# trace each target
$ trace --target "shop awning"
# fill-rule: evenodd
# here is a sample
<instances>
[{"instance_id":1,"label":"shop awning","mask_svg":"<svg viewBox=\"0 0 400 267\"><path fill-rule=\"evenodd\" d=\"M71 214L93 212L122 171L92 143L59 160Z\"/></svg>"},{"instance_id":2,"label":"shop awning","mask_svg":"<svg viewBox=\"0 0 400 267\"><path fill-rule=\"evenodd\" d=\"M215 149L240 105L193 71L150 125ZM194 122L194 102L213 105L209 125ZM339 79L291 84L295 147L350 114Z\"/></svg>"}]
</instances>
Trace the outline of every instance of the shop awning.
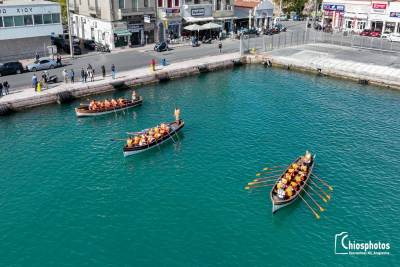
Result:
<instances>
[{"instance_id":1,"label":"shop awning","mask_svg":"<svg viewBox=\"0 0 400 267\"><path fill-rule=\"evenodd\" d=\"M366 19L369 17L365 14L357 14L347 13L343 16L347 18L352 18L354 19L355 15L357 19Z\"/></svg>"},{"instance_id":2,"label":"shop awning","mask_svg":"<svg viewBox=\"0 0 400 267\"><path fill-rule=\"evenodd\" d=\"M249 18L249 14L247 14L244 12L242 12L238 10L234 10L234 15L236 19L244 19L248 18L247 19Z\"/></svg>"},{"instance_id":3,"label":"shop awning","mask_svg":"<svg viewBox=\"0 0 400 267\"><path fill-rule=\"evenodd\" d=\"M195 17L184 17L184 20L187 22L193 22L208 21L212 21L215 19L212 17L197 17L199 18Z\"/></svg>"},{"instance_id":4,"label":"shop awning","mask_svg":"<svg viewBox=\"0 0 400 267\"><path fill-rule=\"evenodd\" d=\"M127 36L131 36L132 34L130 31L126 30L123 30L119 31L114 31L114 35L115 34L119 37Z\"/></svg>"},{"instance_id":5,"label":"shop awning","mask_svg":"<svg viewBox=\"0 0 400 267\"><path fill-rule=\"evenodd\" d=\"M239 19L238 17L220 17L222 18L218 18L218 20L229 20L234 19L232 20Z\"/></svg>"}]
</instances>

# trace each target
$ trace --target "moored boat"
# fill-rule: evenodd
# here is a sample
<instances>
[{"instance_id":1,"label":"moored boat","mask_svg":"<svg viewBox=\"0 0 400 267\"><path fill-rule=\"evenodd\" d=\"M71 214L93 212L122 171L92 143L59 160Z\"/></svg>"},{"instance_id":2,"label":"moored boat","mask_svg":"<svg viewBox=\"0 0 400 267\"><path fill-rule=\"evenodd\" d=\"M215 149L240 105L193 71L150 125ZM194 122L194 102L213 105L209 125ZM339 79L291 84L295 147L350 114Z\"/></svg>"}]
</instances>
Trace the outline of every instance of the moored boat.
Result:
<instances>
[{"instance_id":1,"label":"moored boat","mask_svg":"<svg viewBox=\"0 0 400 267\"><path fill-rule=\"evenodd\" d=\"M271 200L273 205L272 212L275 213L279 209L284 207L294 202L300 194L308 181L312 172L314 162L312 156L310 163L307 163L308 166L307 171L305 176L303 176L304 180L300 182L300 185L297 190L294 191L293 195L289 197L283 194L282 193L283 189L278 189L278 184L286 175L289 171L293 164L297 164L297 166L301 166L305 164L305 160L306 160L304 156L300 156L286 169L276 182L273 187L270 193Z\"/></svg>"},{"instance_id":2,"label":"moored boat","mask_svg":"<svg viewBox=\"0 0 400 267\"><path fill-rule=\"evenodd\" d=\"M177 134L184 126L184 124L185 124L183 120L178 120L180 121L175 121L169 124L171 128L170 132L169 133L165 133L160 139L154 140L150 143L141 145L134 145L130 147L129 148L126 144L123 148L124 157L126 157L143 152L158 146L166 141L167 141Z\"/></svg>"},{"instance_id":3,"label":"moored boat","mask_svg":"<svg viewBox=\"0 0 400 267\"><path fill-rule=\"evenodd\" d=\"M77 117L98 116L103 115L108 113L112 113L128 109L137 106L142 105L143 99L144 98L140 97L138 99L134 101L130 100L126 100L124 101L125 105L118 105L114 107L105 107L101 109L91 110L89 110L89 106L85 106L77 108L75 108L76 113Z\"/></svg>"}]
</instances>

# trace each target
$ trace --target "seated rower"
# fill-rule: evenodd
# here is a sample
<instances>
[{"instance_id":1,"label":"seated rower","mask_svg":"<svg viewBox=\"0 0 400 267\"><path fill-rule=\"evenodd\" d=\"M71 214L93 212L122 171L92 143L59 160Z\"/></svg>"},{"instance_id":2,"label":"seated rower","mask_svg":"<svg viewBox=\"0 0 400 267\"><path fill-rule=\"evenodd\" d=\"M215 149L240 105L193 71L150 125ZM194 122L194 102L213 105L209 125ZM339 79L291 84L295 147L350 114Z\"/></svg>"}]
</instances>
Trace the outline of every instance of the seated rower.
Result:
<instances>
[{"instance_id":1,"label":"seated rower","mask_svg":"<svg viewBox=\"0 0 400 267\"><path fill-rule=\"evenodd\" d=\"M149 143L153 142L154 138L153 136L149 134L147 140L148 140L148 144Z\"/></svg>"},{"instance_id":2,"label":"seated rower","mask_svg":"<svg viewBox=\"0 0 400 267\"><path fill-rule=\"evenodd\" d=\"M95 104L97 103L93 103L92 108L92 110L97 110L98 108L99 107Z\"/></svg>"},{"instance_id":3,"label":"seated rower","mask_svg":"<svg viewBox=\"0 0 400 267\"><path fill-rule=\"evenodd\" d=\"M284 184L287 184L288 180L287 181L284 177L282 180L283 185Z\"/></svg>"},{"instance_id":4,"label":"seated rower","mask_svg":"<svg viewBox=\"0 0 400 267\"><path fill-rule=\"evenodd\" d=\"M158 139L162 136L161 135L160 133L156 133L154 137L156 138L154 139Z\"/></svg>"},{"instance_id":5,"label":"seated rower","mask_svg":"<svg viewBox=\"0 0 400 267\"><path fill-rule=\"evenodd\" d=\"M97 106L98 104L99 109L103 109L103 102L102 101L98 101Z\"/></svg>"},{"instance_id":6,"label":"seated rower","mask_svg":"<svg viewBox=\"0 0 400 267\"><path fill-rule=\"evenodd\" d=\"M159 133L159 129L157 125L154 129L155 134Z\"/></svg>"},{"instance_id":7,"label":"seated rower","mask_svg":"<svg viewBox=\"0 0 400 267\"><path fill-rule=\"evenodd\" d=\"M118 100L118 104L122 106L123 104L124 106L124 99L123 98L119 98Z\"/></svg>"},{"instance_id":8,"label":"seated rower","mask_svg":"<svg viewBox=\"0 0 400 267\"><path fill-rule=\"evenodd\" d=\"M115 106L117 105L117 101L114 99L112 99L111 102L112 105Z\"/></svg>"},{"instance_id":9,"label":"seated rower","mask_svg":"<svg viewBox=\"0 0 400 267\"><path fill-rule=\"evenodd\" d=\"M290 187L287 187L285 191L286 191L286 195L289 197L291 197L293 194L293 190L292 186L288 186Z\"/></svg>"},{"instance_id":10,"label":"seated rower","mask_svg":"<svg viewBox=\"0 0 400 267\"><path fill-rule=\"evenodd\" d=\"M151 135L154 135L153 129L150 129L149 133L147 134Z\"/></svg>"},{"instance_id":11,"label":"seated rower","mask_svg":"<svg viewBox=\"0 0 400 267\"><path fill-rule=\"evenodd\" d=\"M166 125L165 130L166 133L169 133L170 129L170 126L168 125Z\"/></svg>"},{"instance_id":12,"label":"seated rower","mask_svg":"<svg viewBox=\"0 0 400 267\"><path fill-rule=\"evenodd\" d=\"M294 170L294 171L298 171L298 165L297 164L293 164L292 167Z\"/></svg>"},{"instance_id":13,"label":"seated rower","mask_svg":"<svg viewBox=\"0 0 400 267\"><path fill-rule=\"evenodd\" d=\"M136 100L136 93L134 90L132 93L132 102Z\"/></svg>"},{"instance_id":14,"label":"seated rower","mask_svg":"<svg viewBox=\"0 0 400 267\"><path fill-rule=\"evenodd\" d=\"M140 137L139 139L139 135L138 133L136 137L135 135L134 142L132 142L136 145L140 144L139 143Z\"/></svg>"},{"instance_id":15,"label":"seated rower","mask_svg":"<svg viewBox=\"0 0 400 267\"><path fill-rule=\"evenodd\" d=\"M163 122L160 127L163 131L164 130L166 125L165 122Z\"/></svg>"},{"instance_id":16,"label":"seated rower","mask_svg":"<svg viewBox=\"0 0 400 267\"><path fill-rule=\"evenodd\" d=\"M96 101L92 100L89 105L89 110L92 110L92 108L95 103L95 102Z\"/></svg>"},{"instance_id":17,"label":"seated rower","mask_svg":"<svg viewBox=\"0 0 400 267\"><path fill-rule=\"evenodd\" d=\"M282 188L282 181L279 181L277 185L277 188L280 189Z\"/></svg>"},{"instance_id":18,"label":"seated rower","mask_svg":"<svg viewBox=\"0 0 400 267\"><path fill-rule=\"evenodd\" d=\"M111 107L111 104L109 100L107 98L104 102L104 105L109 108Z\"/></svg>"},{"instance_id":19,"label":"seated rower","mask_svg":"<svg viewBox=\"0 0 400 267\"><path fill-rule=\"evenodd\" d=\"M132 147L133 143L133 141L132 137L129 137L127 140L127 145L128 147Z\"/></svg>"},{"instance_id":20,"label":"seated rower","mask_svg":"<svg viewBox=\"0 0 400 267\"><path fill-rule=\"evenodd\" d=\"M292 189L293 187L296 191L297 188L296 183L297 182L293 181L291 183Z\"/></svg>"},{"instance_id":21,"label":"seated rower","mask_svg":"<svg viewBox=\"0 0 400 267\"><path fill-rule=\"evenodd\" d=\"M303 178L301 174L298 174L297 176L296 174L295 181L299 183L303 180Z\"/></svg>"},{"instance_id":22,"label":"seated rower","mask_svg":"<svg viewBox=\"0 0 400 267\"><path fill-rule=\"evenodd\" d=\"M301 171L305 173L307 172L307 166L303 165L301 167Z\"/></svg>"},{"instance_id":23,"label":"seated rower","mask_svg":"<svg viewBox=\"0 0 400 267\"><path fill-rule=\"evenodd\" d=\"M164 136L165 132L165 130L163 129L160 130L160 135L163 136Z\"/></svg>"}]
</instances>

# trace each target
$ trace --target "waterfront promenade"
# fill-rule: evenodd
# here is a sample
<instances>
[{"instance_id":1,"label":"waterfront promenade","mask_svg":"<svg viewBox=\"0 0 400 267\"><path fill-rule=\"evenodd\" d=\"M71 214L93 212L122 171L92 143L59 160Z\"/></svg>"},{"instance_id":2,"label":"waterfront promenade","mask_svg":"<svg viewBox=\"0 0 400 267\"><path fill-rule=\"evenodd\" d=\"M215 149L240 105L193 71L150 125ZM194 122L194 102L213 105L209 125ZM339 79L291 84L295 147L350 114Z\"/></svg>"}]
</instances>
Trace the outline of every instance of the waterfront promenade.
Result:
<instances>
[{"instance_id":1,"label":"waterfront promenade","mask_svg":"<svg viewBox=\"0 0 400 267\"><path fill-rule=\"evenodd\" d=\"M155 71L151 71L150 65L147 67L130 70L131 71L116 72L116 77L114 80L109 76L104 77L97 75L94 82L80 83L81 78L76 76L75 83L69 83L59 82L57 86L45 89L41 92L35 92L33 88L25 88L12 91L9 95L3 96L0 100L0 106L5 105L15 110L27 108L44 104L55 102L57 98L56 94L60 92L69 91L74 97L78 97L115 90L115 85L136 86L154 82L158 82L159 77L166 76L171 79L192 74L201 73L197 67L204 66L210 69L229 66L233 65L233 60L241 59L239 53L228 53L215 56L211 56L171 63L164 66L160 65L156 65ZM91 79L89 77L87 81Z\"/></svg>"},{"instance_id":2,"label":"waterfront promenade","mask_svg":"<svg viewBox=\"0 0 400 267\"><path fill-rule=\"evenodd\" d=\"M327 44L306 44L304 45L294 46L266 52L258 54L262 57L269 58L273 63L281 65L288 65L294 68L312 71L322 70L322 73L343 78L348 78L357 80L362 79L370 80L370 82L385 86L396 87L400 87L400 71L399 54L379 51L364 50Z\"/></svg>"}]
</instances>

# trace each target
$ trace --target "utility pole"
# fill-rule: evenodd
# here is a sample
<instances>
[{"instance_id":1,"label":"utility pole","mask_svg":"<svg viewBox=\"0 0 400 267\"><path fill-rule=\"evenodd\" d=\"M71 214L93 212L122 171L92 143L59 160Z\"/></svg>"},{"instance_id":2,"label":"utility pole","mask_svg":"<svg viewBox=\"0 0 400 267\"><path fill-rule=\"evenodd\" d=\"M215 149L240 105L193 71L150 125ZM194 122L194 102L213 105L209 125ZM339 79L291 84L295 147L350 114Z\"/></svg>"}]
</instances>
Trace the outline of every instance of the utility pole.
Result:
<instances>
[{"instance_id":1,"label":"utility pole","mask_svg":"<svg viewBox=\"0 0 400 267\"><path fill-rule=\"evenodd\" d=\"M70 52L71 58L75 57L74 56L73 45L73 40L71 34L71 24L70 17L69 4L69 0L66 0L67 10L68 27L69 40Z\"/></svg>"},{"instance_id":2,"label":"utility pole","mask_svg":"<svg viewBox=\"0 0 400 267\"><path fill-rule=\"evenodd\" d=\"M280 0L280 4L279 17L279 22L281 22L281 18L282 6L282 0Z\"/></svg>"},{"instance_id":3,"label":"utility pole","mask_svg":"<svg viewBox=\"0 0 400 267\"><path fill-rule=\"evenodd\" d=\"M315 2L315 6L314 21L314 29L315 27L317 22L316 21L317 12L318 4L318 0L314 0Z\"/></svg>"}]
</instances>

